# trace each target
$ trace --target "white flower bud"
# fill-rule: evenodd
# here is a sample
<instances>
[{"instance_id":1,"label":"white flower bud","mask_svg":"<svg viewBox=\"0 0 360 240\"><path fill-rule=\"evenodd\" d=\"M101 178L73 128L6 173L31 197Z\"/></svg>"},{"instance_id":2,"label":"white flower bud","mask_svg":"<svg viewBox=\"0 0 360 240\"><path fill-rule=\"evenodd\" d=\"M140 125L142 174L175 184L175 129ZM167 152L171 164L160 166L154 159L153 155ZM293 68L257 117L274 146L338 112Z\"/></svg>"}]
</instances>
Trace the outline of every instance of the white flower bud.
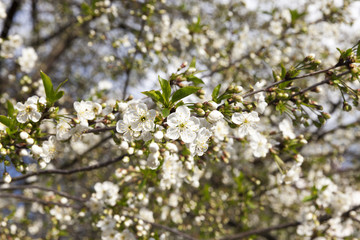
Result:
<instances>
[{"instance_id":1,"label":"white flower bud","mask_svg":"<svg viewBox=\"0 0 360 240\"><path fill-rule=\"evenodd\" d=\"M159 149L159 145L157 143L153 142L149 144L149 148L150 152L154 153L158 151Z\"/></svg>"},{"instance_id":2,"label":"white flower bud","mask_svg":"<svg viewBox=\"0 0 360 240\"><path fill-rule=\"evenodd\" d=\"M43 152L42 148L37 145L33 145L31 148L32 153L36 155L39 155L43 153Z\"/></svg>"},{"instance_id":3,"label":"white flower bud","mask_svg":"<svg viewBox=\"0 0 360 240\"><path fill-rule=\"evenodd\" d=\"M165 134L161 131L157 131L154 135L155 140L160 141L163 139L164 135Z\"/></svg>"},{"instance_id":4,"label":"white flower bud","mask_svg":"<svg viewBox=\"0 0 360 240\"><path fill-rule=\"evenodd\" d=\"M5 183L10 183L12 180L11 176L6 172L6 174L5 172L3 178Z\"/></svg>"},{"instance_id":5,"label":"white flower bud","mask_svg":"<svg viewBox=\"0 0 360 240\"><path fill-rule=\"evenodd\" d=\"M149 168L154 170L154 169L158 168L158 167L160 164L159 160L158 159L158 158L160 154L159 152L157 152L149 154L147 161L147 165Z\"/></svg>"},{"instance_id":6,"label":"white flower bud","mask_svg":"<svg viewBox=\"0 0 360 240\"><path fill-rule=\"evenodd\" d=\"M26 140L27 144L32 145L34 144L34 139L32 138L27 138Z\"/></svg>"},{"instance_id":7,"label":"white flower bud","mask_svg":"<svg viewBox=\"0 0 360 240\"><path fill-rule=\"evenodd\" d=\"M114 120L115 119L115 115L112 113L111 113L107 115L110 120Z\"/></svg>"},{"instance_id":8,"label":"white flower bud","mask_svg":"<svg viewBox=\"0 0 360 240\"><path fill-rule=\"evenodd\" d=\"M176 153L174 152L178 152L178 149L176 145L172 143L168 142L166 144L166 148L171 152Z\"/></svg>"},{"instance_id":9,"label":"white flower bud","mask_svg":"<svg viewBox=\"0 0 360 240\"><path fill-rule=\"evenodd\" d=\"M207 118L208 122L213 123L215 123L220 120L224 117L222 113L217 110L212 110L214 111L211 111Z\"/></svg>"},{"instance_id":10,"label":"white flower bud","mask_svg":"<svg viewBox=\"0 0 360 240\"><path fill-rule=\"evenodd\" d=\"M128 163L130 160L131 159L127 156L126 156L122 159L124 163Z\"/></svg>"},{"instance_id":11,"label":"white flower bud","mask_svg":"<svg viewBox=\"0 0 360 240\"><path fill-rule=\"evenodd\" d=\"M129 149L129 145L127 141L122 141L120 145L120 149L123 150L128 150Z\"/></svg>"},{"instance_id":12,"label":"white flower bud","mask_svg":"<svg viewBox=\"0 0 360 240\"><path fill-rule=\"evenodd\" d=\"M47 163L45 161L41 160L39 161L39 165L41 169L45 169L47 165Z\"/></svg>"},{"instance_id":13,"label":"white flower bud","mask_svg":"<svg viewBox=\"0 0 360 240\"><path fill-rule=\"evenodd\" d=\"M130 147L128 150L128 154L132 155L133 153L134 155L134 151L135 151L133 147Z\"/></svg>"},{"instance_id":14,"label":"white flower bud","mask_svg":"<svg viewBox=\"0 0 360 240\"><path fill-rule=\"evenodd\" d=\"M26 132L22 131L20 134L20 138L24 140L28 138L29 138L29 134Z\"/></svg>"},{"instance_id":15,"label":"white flower bud","mask_svg":"<svg viewBox=\"0 0 360 240\"><path fill-rule=\"evenodd\" d=\"M21 149L19 154L21 155L19 156L28 156L29 154L27 150L25 149Z\"/></svg>"},{"instance_id":16,"label":"white flower bud","mask_svg":"<svg viewBox=\"0 0 360 240\"><path fill-rule=\"evenodd\" d=\"M119 112L123 112L128 108L128 104L125 102L118 102L118 108Z\"/></svg>"},{"instance_id":17,"label":"white flower bud","mask_svg":"<svg viewBox=\"0 0 360 240\"><path fill-rule=\"evenodd\" d=\"M3 154L3 156L7 155L7 152L5 148L1 148L0 152L2 156Z\"/></svg>"},{"instance_id":18,"label":"white flower bud","mask_svg":"<svg viewBox=\"0 0 360 240\"><path fill-rule=\"evenodd\" d=\"M213 101L208 101L207 103L209 107L210 110L214 110L217 109L218 105L218 104Z\"/></svg>"},{"instance_id":19,"label":"white flower bud","mask_svg":"<svg viewBox=\"0 0 360 240\"><path fill-rule=\"evenodd\" d=\"M189 74L190 73L192 73L196 72L196 68L191 67L191 68L188 69Z\"/></svg>"}]
</instances>

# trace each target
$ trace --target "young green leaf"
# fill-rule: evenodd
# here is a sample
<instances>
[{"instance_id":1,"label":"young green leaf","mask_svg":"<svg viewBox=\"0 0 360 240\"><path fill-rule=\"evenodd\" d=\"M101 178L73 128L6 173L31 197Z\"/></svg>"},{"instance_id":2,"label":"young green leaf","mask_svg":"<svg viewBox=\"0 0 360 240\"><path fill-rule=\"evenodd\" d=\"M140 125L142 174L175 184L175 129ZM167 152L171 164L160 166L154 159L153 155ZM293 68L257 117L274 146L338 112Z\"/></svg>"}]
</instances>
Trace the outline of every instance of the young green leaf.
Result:
<instances>
[{"instance_id":1,"label":"young green leaf","mask_svg":"<svg viewBox=\"0 0 360 240\"><path fill-rule=\"evenodd\" d=\"M220 84L218 85L214 88L214 89L212 93L212 100L216 102L217 102L217 97L218 97L221 86L221 84Z\"/></svg>"},{"instance_id":2,"label":"young green leaf","mask_svg":"<svg viewBox=\"0 0 360 240\"><path fill-rule=\"evenodd\" d=\"M189 66L189 68L196 68L196 59L194 56Z\"/></svg>"},{"instance_id":3,"label":"young green leaf","mask_svg":"<svg viewBox=\"0 0 360 240\"><path fill-rule=\"evenodd\" d=\"M171 89L170 82L168 80L164 79L159 76L158 75L158 79L163 93L163 97L165 101L165 103L168 103L171 95Z\"/></svg>"},{"instance_id":4,"label":"young green leaf","mask_svg":"<svg viewBox=\"0 0 360 240\"><path fill-rule=\"evenodd\" d=\"M59 84L55 91L56 93L60 91L58 90L69 80L67 79L65 80Z\"/></svg>"},{"instance_id":5,"label":"young green leaf","mask_svg":"<svg viewBox=\"0 0 360 240\"><path fill-rule=\"evenodd\" d=\"M170 114L170 110L168 108L164 108L162 111L163 117L165 118Z\"/></svg>"},{"instance_id":6,"label":"young green leaf","mask_svg":"<svg viewBox=\"0 0 360 240\"><path fill-rule=\"evenodd\" d=\"M204 84L204 83L200 78L193 76L189 76L188 78L187 76L187 81L189 81L193 82L195 86L196 86L200 84Z\"/></svg>"},{"instance_id":7,"label":"young green leaf","mask_svg":"<svg viewBox=\"0 0 360 240\"><path fill-rule=\"evenodd\" d=\"M14 107L12 103L8 100L7 99L7 104L8 116L12 117L14 113Z\"/></svg>"},{"instance_id":8,"label":"young green leaf","mask_svg":"<svg viewBox=\"0 0 360 240\"><path fill-rule=\"evenodd\" d=\"M9 118L3 115L0 115L0 122L6 126L10 128L12 124L12 120Z\"/></svg>"},{"instance_id":9,"label":"young green leaf","mask_svg":"<svg viewBox=\"0 0 360 240\"><path fill-rule=\"evenodd\" d=\"M173 95L171 99L171 102L174 103L192 94L196 92L200 89L201 89L200 87L188 86L186 87L184 87L176 91Z\"/></svg>"},{"instance_id":10,"label":"young green leaf","mask_svg":"<svg viewBox=\"0 0 360 240\"><path fill-rule=\"evenodd\" d=\"M163 104L164 106L165 104L165 103L162 95L160 91L150 90L152 91L148 91L142 92L143 94L151 98L155 103L159 103L159 102Z\"/></svg>"},{"instance_id":11,"label":"young green leaf","mask_svg":"<svg viewBox=\"0 0 360 240\"><path fill-rule=\"evenodd\" d=\"M40 71L40 75L42 79L45 90L46 98L48 102L53 103L53 99L54 93L53 85L51 80L44 72Z\"/></svg>"}]
</instances>

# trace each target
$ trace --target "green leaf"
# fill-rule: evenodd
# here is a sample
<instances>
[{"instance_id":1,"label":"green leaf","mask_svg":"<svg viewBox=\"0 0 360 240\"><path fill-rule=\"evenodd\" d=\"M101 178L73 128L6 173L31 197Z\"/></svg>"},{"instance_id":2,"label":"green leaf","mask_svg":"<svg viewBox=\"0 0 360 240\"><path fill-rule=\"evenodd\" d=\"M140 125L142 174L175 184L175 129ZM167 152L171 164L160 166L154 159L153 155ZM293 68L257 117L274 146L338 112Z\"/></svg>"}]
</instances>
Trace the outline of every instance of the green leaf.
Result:
<instances>
[{"instance_id":1,"label":"green leaf","mask_svg":"<svg viewBox=\"0 0 360 240\"><path fill-rule=\"evenodd\" d=\"M162 111L163 117L165 118L170 114L170 110L168 108L164 108Z\"/></svg>"},{"instance_id":2,"label":"green leaf","mask_svg":"<svg viewBox=\"0 0 360 240\"><path fill-rule=\"evenodd\" d=\"M216 100L218 100L217 104L218 103L223 100L228 99L232 97L232 94L223 94Z\"/></svg>"},{"instance_id":3,"label":"green leaf","mask_svg":"<svg viewBox=\"0 0 360 240\"><path fill-rule=\"evenodd\" d=\"M143 94L151 98L152 98L155 103L159 103L159 102L163 104L164 106L165 104L165 103L162 95L160 91L150 90L152 91L148 91L142 92Z\"/></svg>"},{"instance_id":4,"label":"green leaf","mask_svg":"<svg viewBox=\"0 0 360 240\"><path fill-rule=\"evenodd\" d=\"M65 81L61 82L58 86L55 91L56 93L60 91L59 90L68 80L67 78Z\"/></svg>"},{"instance_id":5,"label":"green leaf","mask_svg":"<svg viewBox=\"0 0 360 240\"><path fill-rule=\"evenodd\" d=\"M163 97L165 101L166 105L169 101L171 93L171 89L170 82L168 80L164 79L159 76L158 75L158 79L163 93Z\"/></svg>"},{"instance_id":6,"label":"green leaf","mask_svg":"<svg viewBox=\"0 0 360 240\"><path fill-rule=\"evenodd\" d=\"M189 66L189 68L196 68L196 59L194 56Z\"/></svg>"},{"instance_id":7,"label":"green leaf","mask_svg":"<svg viewBox=\"0 0 360 240\"><path fill-rule=\"evenodd\" d=\"M357 58L359 58L360 60L360 42L359 40L356 54Z\"/></svg>"},{"instance_id":8,"label":"green leaf","mask_svg":"<svg viewBox=\"0 0 360 240\"><path fill-rule=\"evenodd\" d=\"M281 79L285 79L286 73L287 72L286 69L282 63L281 64Z\"/></svg>"},{"instance_id":9,"label":"green leaf","mask_svg":"<svg viewBox=\"0 0 360 240\"><path fill-rule=\"evenodd\" d=\"M54 100L56 101L62 98L64 94L64 91L58 91L60 92L56 92L55 99Z\"/></svg>"},{"instance_id":10,"label":"green leaf","mask_svg":"<svg viewBox=\"0 0 360 240\"><path fill-rule=\"evenodd\" d=\"M193 82L195 86L199 85L200 84L204 84L204 82L199 78L195 76L189 76L187 79L187 81L189 81Z\"/></svg>"},{"instance_id":11,"label":"green leaf","mask_svg":"<svg viewBox=\"0 0 360 240\"><path fill-rule=\"evenodd\" d=\"M311 196L307 196L303 198L302 202L307 202L317 199L318 196L316 195L309 195Z\"/></svg>"},{"instance_id":12,"label":"green leaf","mask_svg":"<svg viewBox=\"0 0 360 240\"><path fill-rule=\"evenodd\" d=\"M0 115L0 122L6 126L10 128L12 124L12 120L9 118L3 115Z\"/></svg>"},{"instance_id":13,"label":"green leaf","mask_svg":"<svg viewBox=\"0 0 360 240\"><path fill-rule=\"evenodd\" d=\"M54 101L53 102L54 91L52 82L50 78L44 72L40 71L40 75L42 79L45 90L46 96L47 101L51 103L51 105Z\"/></svg>"},{"instance_id":14,"label":"green leaf","mask_svg":"<svg viewBox=\"0 0 360 240\"><path fill-rule=\"evenodd\" d=\"M220 84L218 85L214 88L214 89L212 93L212 100L216 102L217 102L217 97L218 97L221 86L221 84Z\"/></svg>"},{"instance_id":15,"label":"green leaf","mask_svg":"<svg viewBox=\"0 0 360 240\"><path fill-rule=\"evenodd\" d=\"M175 92L172 97L171 102L174 103L192 94L196 92L200 89L202 88L193 86L188 86L180 89Z\"/></svg>"},{"instance_id":16,"label":"green leaf","mask_svg":"<svg viewBox=\"0 0 360 240\"><path fill-rule=\"evenodd\" d=\"M286 106L283 102L279 101L279 102L276 106L276 110L280 112L280 114L281 114L286 111Z\"/></svg>"},{"instance_id":17,"label":"green leaf","mask_svg":"<svg viewBox=\"0 0 360 240\"><path fill-rule=\"evenodd\" d=\"M8 116L12 117L14 113L14 107L12 103L8 100L7 99L7 104Z\"/></svg>"}]
</instances>

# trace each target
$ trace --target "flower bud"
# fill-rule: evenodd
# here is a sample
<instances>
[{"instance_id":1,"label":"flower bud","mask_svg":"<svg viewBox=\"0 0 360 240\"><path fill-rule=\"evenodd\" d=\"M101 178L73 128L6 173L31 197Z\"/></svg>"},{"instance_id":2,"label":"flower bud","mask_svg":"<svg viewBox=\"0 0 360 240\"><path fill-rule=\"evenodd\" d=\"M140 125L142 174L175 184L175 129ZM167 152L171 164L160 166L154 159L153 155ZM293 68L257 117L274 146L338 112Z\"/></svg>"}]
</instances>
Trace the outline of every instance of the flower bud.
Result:
<instances>
[{"instance_id":1,"label":"flower bud","mask_svg":"<svg viewBox=\"0 0 360 240\"><path fill-rule=\"evenodd\" d=\"M200 108L196 108L195 111L197 114L197 115L201 116L201 117L205 115L205 111L204 110Z\"/></svg>"},{"instance_id":2,"label":"flower bud","mask_svg":"<svg viewBox=\"0 0 360 240\"><path fill-rule=\"evenodd\" d=\"M192 67L188 69L188 73L192 73L196 72L196 68L194 68Z\"/></svg>"},{"instance_id":3,"label":"flower bud","mask_svg":"<svg viewBox=\"0 0 360 240\"><path fill-rule=\"evenodd\" d=\"M210 110L214 110L217 109L218 105L218 104L213 101L209 101L208 100L207 105Z\"/></svg>"},{"instance_id":4,"label":"flower bud","mask_svg":"<svg viewBox=\"0 0 360 240\"><path fill-rule=\"evenodd\" d=\"M224 117L222 113L217 110L212 110L214 111L211 111L207 117L207 121L211 123L215 123L220 120Z\"/></svg>"},{"instance_id":5,"label":"flower bud","mask_svg":"<svg viewBox=\"0 0 360 240\"><path fill-rule=\"evenodd\" d=\"M35 146L34 144L31 148L32 153L36 155L40 155L43 151L42 148L35 144Z\"/></svg>"},{"instance_id":6,"label":"flower bud","mask_svg":"<svg viewBox=\"0 0 360 240\"><path fill-rule=\"evenodd\" d=\"M3 175L4 182L6 183L10 183L12 180L11 175L10 177L9 173L5 172Z\"/></svg>"},{"instance_id":7,"label":"flower bud","mask_svg":"<svg viewBox=\"0 0 360 240\"><path fill-rule=\"evenodd\" d=\"M29 136L30 135L26 132L23 131L20 133L20 137L22 140L26 140Z\"/></svg>"},{"instance_id":8,"label":"flower bud","mask_svg":"<svg viewBox=\"0 0 360 240\"><path fill-rule=\"evenodd\" d=\"M26 140L27 144L32 145L34 144L34 139L32 138L27 138Z\"/></svg>"},{"instance_id":9,"label":"flower bud","mask_svg":"<svg viewBox=\"0 0 360 240\"><path fill-rule=\"evenodd\" d=\"M159 145L157 143L153 142L149 144L149 148L150 152L152 152L153 153L158 151L159 149Z\"/></svg>"},{"instance_id":10,"label":"flower bud","mask_svg":"<svg viewBox=\"0 0 360 240\"><path fill-rule=\"evenodd\" d=\"M239 93L243 91L243 87L242 87L238 85L236 85L234 89L234 90L235 93Z\"/></svg>"}]
</instances>

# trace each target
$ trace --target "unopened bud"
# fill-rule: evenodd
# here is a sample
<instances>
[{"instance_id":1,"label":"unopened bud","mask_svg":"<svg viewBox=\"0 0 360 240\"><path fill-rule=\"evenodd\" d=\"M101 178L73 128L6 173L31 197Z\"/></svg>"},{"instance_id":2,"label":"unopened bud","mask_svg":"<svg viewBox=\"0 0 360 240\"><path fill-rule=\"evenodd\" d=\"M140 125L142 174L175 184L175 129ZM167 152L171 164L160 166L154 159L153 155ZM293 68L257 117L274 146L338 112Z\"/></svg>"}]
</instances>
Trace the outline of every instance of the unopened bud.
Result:
<instances>
[{"instance_id":1,"label":"unopened bud","mask_svg":"<svg viewBox=\"0 0 360 240\"><path fill-rule=\"evenodd\" d=\"M242 102L243 100L243 99L240 95L236 95L234 94L233 93L232 98L235 102Z\"/></svg>"},{"instance_id":2,"label":"unopened bud","mask_svg":"<svg viewBox=\"0 0 360 240\"><path fill-rule=\"evenodd\" d=\"M34 144L34 139L32 138L27 138L26 140L27 144L32 145Z\"/></svg>"},{"instance_id":3,"label":"unopened bud","mask_svg":"<svg viewBox=\"0 0 360 240\"><path fill-rule=\"evenodd\" d=\"M332 116L328 113L324 112L322 112L322 116L326 119L330 119L331 117Z\"/></svg>"},{"instance_id":4,"label":"unopened bud","mask_svg":"<svg viewBox=\"0 0 360 240\"><path fill-rule=\"evenodd\" d=\"M195 111L197 114L197 115L201 116L201 117L205 115L205 111L204 110L200 108L196 108Z\"/></svg>"},{"instance_id":5,"label":"unopened bud","mask_svg":"<svg viewBox=\"0 0 360 240\"><path fill-rule=\"evenodd\" d=\"M26 132L22 131L20 134L20 138L23 140L27 139L29 136L30 135Z\"/></svg>"},{"instance_id":6,"label":"unopened bud","mask_svg":"<svg viewBox=\"0 0 360 240\"><path fill-rule=\"evenodd\" d=\"M181 68L185 68L188 64L189 63L185 61L185 62L182 63L180 67Z\"/></svg>"},{"instance_id":7,"label":"unopened bud","mask_svg":"<svg viewBox=\"0 0 360 240\"><path fill-rule=\"evenodd\" d=\"M3 175L4 182L9 183L13 180L12 179L9 173L5 172Z\"/></svg>"},{"instance_id":8,"label":"unopened bud","mask_svg":"<svg viewBox=\"0 0 360 240\"><path fill-rule=\"evenodd\" d=\"M234 90L235 93L239 93L243 91L243 87L242 87L238 85L236 85L234 89Z\"/></svg>"},{"instance_id":9,"label":"unopened bud","mask_svg":"<svg viewBox=\"0 0 360 240\"><path fill-rule=\"evenodd\" d=\"M343 106L343 110L347 112L351 111L352 109L351 105L350 105L346 102L344 102Z\"/></svg>"}]
</instances>

